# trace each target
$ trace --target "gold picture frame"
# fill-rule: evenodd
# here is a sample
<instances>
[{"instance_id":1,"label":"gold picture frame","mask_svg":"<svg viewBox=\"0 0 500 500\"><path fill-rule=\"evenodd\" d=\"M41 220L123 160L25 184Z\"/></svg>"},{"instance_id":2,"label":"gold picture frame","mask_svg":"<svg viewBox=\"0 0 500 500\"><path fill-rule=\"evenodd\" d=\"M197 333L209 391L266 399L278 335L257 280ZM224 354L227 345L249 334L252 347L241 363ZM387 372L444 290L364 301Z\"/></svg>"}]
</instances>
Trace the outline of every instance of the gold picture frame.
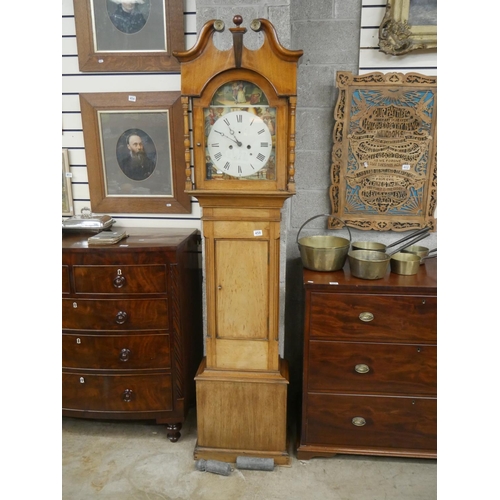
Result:
<instances>
[{"instance_id":1,"label":"gold picture frame","mask_svg":"<svg viewBox=\"0 0 500 500\"><path fill-rule=\"evenodd\" d=\"M72 191L72 185L71 181L72 175L70 171L69 158L68 151L65 147L62 150L62 216L74 216L74 207Z\"/></svg>"},{"instance_id":2,"label":"gold picture frame","mask_svg":"<svg viewBox=\"0 0 500 500\"><path fill-rule=\"evenodd\" d=\"M103 71L122 72L180 72L180 65L172 52L184 49L184 35L183 4L182 0L133 0L134 5L132 13L123 11L122 2L118 0L74 0L74 9L79 68L83 72L99 72Z\"/></svg>"},{"instance_id":3,"label":"gold picture frame","mask_svg":"<svg viewBox=\"0 0 500 500\"><path fill-rule=\"evenodd\" d=\"M184 156L183 116L180 92L101 93L80 93L80 101L91 204L93 213L171 213L182 214L191 213L191 197L184 192L185 169Z\"/></svg>"},{"instance_id":4,"label":"gold picture frame","mask_svg":"<svg viewBox=\"0 0 500 500\"><path fill-rule=\"evenodd\" d=\"M379 46L381 51L390 55L403 55L416 50L437 49L437 0L387 0L385 15L379 28Z\"/></svg>"}]
</instances>

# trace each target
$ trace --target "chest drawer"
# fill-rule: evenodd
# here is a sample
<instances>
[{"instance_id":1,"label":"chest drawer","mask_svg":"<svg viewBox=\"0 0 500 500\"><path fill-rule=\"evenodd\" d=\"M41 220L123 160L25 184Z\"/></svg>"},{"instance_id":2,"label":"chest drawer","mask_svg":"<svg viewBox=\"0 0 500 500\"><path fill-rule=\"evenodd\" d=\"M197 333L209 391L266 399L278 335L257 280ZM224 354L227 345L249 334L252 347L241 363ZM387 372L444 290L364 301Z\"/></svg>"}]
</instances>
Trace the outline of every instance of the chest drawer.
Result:
<instances>
[{"instance_id":1,"label":"chest drawer","mask_svg":"<svg viewBox=\"0 0 500 500\"><path fill-rule=\"evenodd\" d=\"M66 266L62 265L62 292L63 294L68 293L70 292L69 271L69 270L68 266Z\"/></svg>"},{"instance_id":2,"label":"chest drawer","mask_svg":"<svg viewBox=\"0 0 500 500\"><path fill-rule=\"evenodd\" d=\"M360 340L364 341L383 342L403 341L436 343L437 333L437 298L433 296L377 295L321 293L313 292L311 296L310 305L310 337L315 338L354 341Z\"/></svg>"},{"instance_id":3,"label":"chest drawer","mask_svg":"<svg viewBox=\"0 0 500 500\"><path fill-rule=\"evenodd\" d=\"M76 293L129 294L139 293L143 294L166 293L167 289L166 270L165 265L124 265L102 266L78 266L74 265L73 269Z\"/></svg>"},{"instance_id":4,"label":"chest drawer","mask_svg":"<svg viewBox=\"0 0 500 500\"><path fill-rule=\"evenodd\" d=\"M309 358L308 391L324 391L387 394L408 394L436 396L437 367L437 350L435 346L421 345L344 343L338 342L311 341L309 345Z\"/></svg>"},{"instance_id":5,"label":"chest drawer","mask_svg":"<svg viewBox=\"0 0 500 500\"><path fill-rule=\"evenodd\" d=\"M62 339L62 354L63 368L109 369L120 370L170 368L170 354L169 335L165 334L147 335L85 335L63 334Z\"/></svg>"},{"instance_id":6,"label":"chest drawer","mask_svg":"<svg viewBox=\"0 0 500 500\"><path fill-rule=\"evenodd\" d=\"M378 448L386 450L397 449L435 450L437 445L437 405L435 399L390 397L350 396L315 394L308 396L309 406L307 417L307 444L320 444L334 446L347 446L351 448Z\"/></svg>"},{"instance_id":7,"label":"chest drawer","mask_svg":"<svg viewBox=\"0 0 500 500\"><path fill-rule=\"evenodd\" d=\"M131 411L163 411L172 409L172 396L171 377L164 374L138 375L89 375L85 373L77 374L62 373L62 405L64 410L111 411Z\"/></svg>"},{"instance_id":8,"label":"chest drawer","mask_svg":"<svg viewBox=\"0 0 500 500\"><path fill-rule=\"evenodd\" d=\"M168 306L167 299L62 299L62 329L95 330L164 330L168 328Z\"/></svg>"}]
</instances>

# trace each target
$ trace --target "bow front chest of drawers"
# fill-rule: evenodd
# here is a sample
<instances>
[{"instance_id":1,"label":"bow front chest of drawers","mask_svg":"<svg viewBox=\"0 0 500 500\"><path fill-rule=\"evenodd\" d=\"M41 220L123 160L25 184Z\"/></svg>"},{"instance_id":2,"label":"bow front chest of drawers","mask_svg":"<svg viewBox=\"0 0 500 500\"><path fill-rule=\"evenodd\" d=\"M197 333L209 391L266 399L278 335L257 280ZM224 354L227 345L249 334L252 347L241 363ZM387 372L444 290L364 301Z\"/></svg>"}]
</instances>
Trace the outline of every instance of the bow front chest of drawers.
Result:
<instances>
[{"instance_id":1,"label":"bow front chest of drawers","mask_svg":"<svg viewBox=\"0 0 500 500\"><path fill-rule=\"evenodd\" d=\"M129 228L127 238L114 245L88 247L88 235L62 234L62 398L63 416L105 419L151 419L160 424L166 424L168 438L173 442L178 440L183 421L195 398L194 375L202 357L203 342L201 294L201 273L199 261L199 232L192 229L147 229Z\"/></svg>"},{"instance_id":2,"label":"bow front chest of drawers","mask_svg":"<svg viewBox=\"0 0 500 500\"><path fill-rule=\"evenodd\" d=\"M307 459L317 456L330 456L338 453L428 458L436 458L437 398L437 278L436 273L437 259L428 259L415 276L405 276L389 273L381 280L363 280L351 276L347 262L343 270L329 273L304 270L305 308L303 385L301 435L297 455L299 459Z\"/></svg>"}]
</instances>

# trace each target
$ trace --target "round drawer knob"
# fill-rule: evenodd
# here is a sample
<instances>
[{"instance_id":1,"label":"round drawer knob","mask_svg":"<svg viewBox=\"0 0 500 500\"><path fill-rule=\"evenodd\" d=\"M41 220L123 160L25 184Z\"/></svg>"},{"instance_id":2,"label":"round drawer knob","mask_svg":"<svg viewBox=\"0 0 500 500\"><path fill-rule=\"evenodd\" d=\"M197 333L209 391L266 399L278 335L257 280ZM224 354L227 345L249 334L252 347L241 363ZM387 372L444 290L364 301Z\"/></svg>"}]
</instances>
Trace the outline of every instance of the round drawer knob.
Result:
<instances>
[{"instance_id":1,"label":"round drawer knob","mask_svg":"<svg viewBox=\"0 0 500 500\"><path fill-rule=\"evenodd\" d=\"M125 285L126 281L126 279L123 275L119 275L115 277L113 281L113 286L116 288L121 288Z\"/></svg>"},{"instance_id":2,"label":"round drawer knob","mask_svg":"<svg viewBox=\"0 0 500 500\"><path fill-rule=\"evenodd\" d=\"M365 364L358 364L356 365L355 366L355 370L357 373L364 374L369 372L370 370L369 366Z\"/></svg>"},{"instance_id":3,"label":"round drawer knob","mask_svg":"<svg viewBox=\"0 0 500 500\"><path fill-rule=\"evenodd\" d=\"M133 391L130 389L125 389L123 393L122 394L122 399L124 402L128 402L132 401L133 397Z\"/></svg>"},{"instance_id":4,"label":"round drawer knob","mask_svg":"<svg viewBox=\"0 0 500 500\"><path fill-rule=\"evenodd\" d=\"M116 323L121 325L124 324L127 319L127 313L123 311L119 311L116 315L115 319Z\"/></svg>"},{"instance_id":5,"label":"round drawer knob","mask_svg":"<svg viewBox=\"0 0 500 500\"><path fill-rule=\"evenodd\" d=\"M131 352L130 349L126 348L123 348L120 352L119 359L120 361L125 362L129 360Z\"/></svg>"},{"instance_id":6,"label":"round drawer knob","mask_svg":"<svg viewBox=\"0 0 500 500\"><path fill-rule=\"evenodd\" d=\"M362 417L354 417L352 420L352 424L356 426L361 427L365 425L366 424L366 420Z\"/></svg>"},{"instance_id":7,"label":"round drawer knob","mask_svg":"<svg viewBox=\"0 0 500 500\"><path fill-rule=\"evenodd\" d=\"M368 312L363 312L359 314L359 319L364 322L369 322L373 320L374 319L374 315L372 313Z\"/></svg>"}]
</instances>

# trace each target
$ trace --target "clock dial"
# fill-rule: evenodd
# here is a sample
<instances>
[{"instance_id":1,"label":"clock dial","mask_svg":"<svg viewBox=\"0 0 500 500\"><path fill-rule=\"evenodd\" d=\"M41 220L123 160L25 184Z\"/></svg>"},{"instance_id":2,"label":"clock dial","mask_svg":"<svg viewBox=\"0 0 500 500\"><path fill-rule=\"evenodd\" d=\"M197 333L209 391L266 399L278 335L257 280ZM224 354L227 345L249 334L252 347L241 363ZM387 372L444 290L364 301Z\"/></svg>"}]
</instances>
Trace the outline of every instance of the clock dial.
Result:
<instances>
[{"instance_id":1,"label":"clock dial","mask_svg":"<svg viewBox=\"0 0 500 500\"><path fill-rule=\"evenodd\" d=\"M243 110L236 110L224 114L216 120L209 133L207 141L208 154L216 169L233 177L248 177L256 174L266 166L272 151L272 138L270 129L262 118L254 113Z\"/></svg>"},{"instance_id":2,"label":"clock dial","mask_svg":"<svg viewBox=\"0 0 500 500\"><path fill-rule=\"evenodd\" d=\"M209 107L204 108L206 174L205 179L209 181L230 180L276 180L275 136L276 124L276 108L270 105L266 95L258 85L246 80L228 81L217 89L211 99Z\"/></svg>"}]
</instances>

